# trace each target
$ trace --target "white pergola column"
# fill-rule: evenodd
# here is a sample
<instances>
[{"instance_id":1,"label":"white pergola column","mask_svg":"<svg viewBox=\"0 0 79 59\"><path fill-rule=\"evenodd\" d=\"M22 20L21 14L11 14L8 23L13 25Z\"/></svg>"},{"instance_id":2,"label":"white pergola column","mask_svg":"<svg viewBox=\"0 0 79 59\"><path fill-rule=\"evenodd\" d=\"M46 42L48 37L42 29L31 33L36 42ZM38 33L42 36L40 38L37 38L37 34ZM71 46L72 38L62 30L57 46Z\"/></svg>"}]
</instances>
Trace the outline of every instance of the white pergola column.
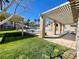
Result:
<instances>
[{"instance_id":1,"label":"white pergola column","mask_svg":"<svg viewBox=\"0 0 79 59\"><path fill-rule=\"evenodd\" d=\"M76 39L77 43L77 59L79 59L79 16L78 18L77 29Z\"/></svg>"},{"instance_id":2,"label":"white pergola column","mask_svg":"<svg viewBox=\"0 0 79 59\"><path fill-rule=\"evenodd\" d=\"M51 24L51 32L53 29L53 21Z\"/></svg>"},{"instance_id":3,"label":"white pergola column","mask_svg":"<svg viewBox=\"0 0 79 59\"><path fill-rule=\"evenodd\" d=\"M51 30L53 30L53 24L51 22L51 26L50 24L51 27Z\"/></svg>"},{"instance_id":4,"label":"white pergola column","mask_svg":"<svg viewBox=\"0 0 79 59\"><path fill-rule=\"evenodd\" d=\"M40 36L41 38L45 37L45 19L42 15L40 18Z\"/></svg>"},{"instance_id":5,"label":"white pergola column","mask_svg":"<svg viewBox=\"0 0 79 59\"><path fill-rule=\"evenodd\" d=\"M61 24L61 33L65 32L64 31L64 24Z\"/></svg>"},{"instance_id":6,"label":"white pergola column","mask_svg":"<svg viewBox=\"0 0 79 59\"><path fill-rule=\"evenodd\" d=\"M56 35L56 25L55 21L52 23L53 27L53 35Z\"/></svg>"},{"instance_id":7,"label":"white pergola column","mask_svg":"<svg viewBox=\"0 0 79 59\"><path fill-rule=\"evenodd\" d=\"M58 34L61 34L61 25L62 24L58 23Z\"/></svg>"}]
</instances>

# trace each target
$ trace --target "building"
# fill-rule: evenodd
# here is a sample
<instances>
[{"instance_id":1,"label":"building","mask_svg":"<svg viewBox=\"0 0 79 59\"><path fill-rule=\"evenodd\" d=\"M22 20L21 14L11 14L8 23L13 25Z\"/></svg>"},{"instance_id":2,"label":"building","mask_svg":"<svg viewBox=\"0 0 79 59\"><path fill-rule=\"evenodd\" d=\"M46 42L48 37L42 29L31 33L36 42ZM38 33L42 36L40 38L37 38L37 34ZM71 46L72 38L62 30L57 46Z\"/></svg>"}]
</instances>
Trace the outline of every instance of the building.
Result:
<instances>
[{"instance_id":1,"label":"building","mask_svg":"<svg viewBox=\"0 0 79 59\"><path fill-rule=\"evenodd\" d=\"M12 20L7 21L7 22L0 26L0 30L11 30L15 29L19 27L16 23L20 22L18 21L23 21L24 18L20 16L16 15L15 15L10 19ZM6 13L7 14L3 13L1 14L0 15L0 21L3 21L5 18L10 16L10 14Z\"/></svg>"}]
</instances>

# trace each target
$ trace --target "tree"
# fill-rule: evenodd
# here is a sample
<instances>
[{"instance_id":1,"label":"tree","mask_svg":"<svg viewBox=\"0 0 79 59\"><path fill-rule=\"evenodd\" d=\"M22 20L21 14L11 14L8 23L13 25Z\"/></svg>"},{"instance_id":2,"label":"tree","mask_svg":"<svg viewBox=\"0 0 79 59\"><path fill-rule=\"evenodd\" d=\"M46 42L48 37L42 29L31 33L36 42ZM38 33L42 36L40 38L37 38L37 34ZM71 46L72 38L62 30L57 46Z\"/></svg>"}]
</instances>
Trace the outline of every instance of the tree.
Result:
<instances>
[{"instance_id":1,"label":"tree","mask_svg":"<svg viewBox=\"0 0 79 59\"><path fill-rule=\"evenodd\" d=\"M27 25L29 28L30 23L30 19L28 19L27 21Z\"/></svg>"},{"instance_id":2,"label":"tree","mask_svg":"<svg viewBox=\"0 0 79 59\"><path fill-rule=\"evenodd\" d=\"M37 22L37 19L34 19L35 22Z\"/></svg>"},{"instance_id":3,"label":"tree","mask_svg":"<svg viewBox=\"0 0 79 59\"><path fill-rule=\"evenodd\" d=\"M35 28L35 23L34 22L30 22L30 27Z\"/></svg>"},{"instance_id":4,"label":"tree","mask_svg":"<svg viewBox=\"0 0 79 59\"><path fill-rule=\"evenodd\" d=\"M3 3L6 4L4 3L9 3L9 0L0 0L0 7L2 11L3 7Z\"/></svg>"},{"instance_id":5,"label":"tree","mask_svg":"<svg viewBox=\"0 0 79 59\"><path fill-rule=\"evenodd\" d=\"M28 6L28 5L31 0L12 0L11 3L9 3L9 5L6 6L4 9L2 9L1 13L6 12L15 2L16 5L13 12L13 14L10 16L9 17L6 17L6 19L4 19L4 21L0 22L0 25L1 25L7 22L9 20L16 14L16 11L20 6L21 10L19 12L21 12L21 13L24 12L28 8L27 6ZM24 1L28 1L28 3ZM24 3L22 4L22 3ZM24 4L24 5L23 4ZM23 5L23 6L22 5ZM21 7L22 7L22 8ZM20 13L19 14L20 14Z\"/></svg>"},{"instance_id":6,"label":"tree","mask_svg":"<svg viewBox=\"0 0 79 59\"><path fill-rule=\"evenodd\" d=\"M39 25L40 19L34 19L34 21L37 29L38 26L39 28L40 23Z\"/></svg>"},{"instance_id":7,"label":"tree","mask_svg":"<svg viewBox=\"0 0 79 59\"><path fill-rule=\"evenodd\" d=\"M21 7L23 8L19 11L20 13L19 14L23 12L28 8L29 2L31 2L31 0L8 0L4 0L4 2L9 3L4 9L3 7L3 3L2 5L3 0L0 0L1 8L1 13L5 13L10 7L12 7L13 4L17 4L16 5L14 9L13 14L11 16L7 17L2 21L1 20L0 25L2 25L10 20L11 20L12 17L16 14L16 10L18 10L19 6L21 9ZM25 26L20 26L23 28ZM10 1L10 3L8 2ZM27 2L26 3L26 1L27 1ZM23 3L23 4L22 5L22 3Z\"/></svg>"},{"instance_id":8,"label":"tree","mask_svg":"<svg viewBox=\"0 0 79 59\"><path fill-rule=\"evenodd\" d=\"M3 0L8 3L9 3L9 0Z\"/></svg>"}]
</instances>

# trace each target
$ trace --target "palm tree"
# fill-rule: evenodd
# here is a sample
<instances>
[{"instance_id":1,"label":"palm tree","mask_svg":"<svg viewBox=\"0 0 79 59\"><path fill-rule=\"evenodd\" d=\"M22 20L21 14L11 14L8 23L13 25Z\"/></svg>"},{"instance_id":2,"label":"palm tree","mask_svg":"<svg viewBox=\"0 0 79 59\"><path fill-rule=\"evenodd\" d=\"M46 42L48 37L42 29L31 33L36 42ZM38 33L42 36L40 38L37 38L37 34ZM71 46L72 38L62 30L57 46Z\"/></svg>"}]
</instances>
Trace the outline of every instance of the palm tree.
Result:
<instances>
[{"instance_id":1,"label":"palm tree","mask_svg":"<svg viewBox=\"0 0 79 59\"><path fill-rule=\"evenodd\" d=\"M28 19L27 21L27 25L29 28L30 23L30 19Z\"/></svg>"},{"instance_id":2,"label":"palm tree","mask_svg":"<svg viewBox=\"0 0 79 59\"><path fill-rule=\"evenodd\" d=\"M39 26L40 19L34 19L34 21L36 25L37 29Z\"/></svg>"},{"instance_id":3,"label":"palm tree","mask_svg":"<svg viewBox=\"0 0 79 59\"><path fill-rule=\"evenodd\" d=\"M35 25L37 21L37 20L38 19L34 19Z\"/></svg>"},{"instance_id":4,"label":"palm tree","mask_svg":"<svg viewBox=\"0 0 79 59\"><path fill-rule=\"evenodd\" d=\"M28 20L23 23L28 26L28 30L29 29L30 23L30 19L26 19Z\"/></svg>"}]
</instances>

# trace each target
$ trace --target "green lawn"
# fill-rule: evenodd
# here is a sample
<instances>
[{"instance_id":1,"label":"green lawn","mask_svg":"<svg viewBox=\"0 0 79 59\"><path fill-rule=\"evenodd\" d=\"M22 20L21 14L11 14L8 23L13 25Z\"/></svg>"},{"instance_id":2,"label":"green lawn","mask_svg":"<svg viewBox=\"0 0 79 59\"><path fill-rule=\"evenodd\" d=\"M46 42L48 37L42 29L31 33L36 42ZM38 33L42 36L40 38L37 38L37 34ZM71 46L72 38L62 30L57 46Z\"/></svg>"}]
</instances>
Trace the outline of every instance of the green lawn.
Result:
<instances>
[{"instance_id":1,"label":"green lawn","mask_svg":"<svg viewBox=\"0 0 79 59\"><path fill-rule=\"evenodd\" d=\"M7 31L0 31L0 34L9 33L13 32L17 32L17 30L9 30Z\"/></svg>"},{"instance_id":2,"label":"green lawn","mask_svg":"<svg viewBox=\"0 0 79 59\"><path fill-rule=\"evenodd\" d=\"M52 52L53 54L53 48L55 45L54 54L57 55L60 49L62 53L63 52L67 50L67 48L57 45L53 44L51 44L48 42L36 37L32 38L29 38L25 39L12 42L11 42L4 44L0 45L0 59L17 59L15 58L23 59L27 59L25 58L32 59L49 59L50 55L50 52L53 56Z\"/></svg>"},{"instance_id":3,"label":"green lawn","mask_svg":"<svg viewBox=\"0 0 79 59\"><path fill-rule=\"evenodd\" d=\"M19 32L18 30L10 30L6 31L0 31L0 43L1 41L2 40L5 33L8 33Z\"/></svg>"},{"instance_id":4,"label":"green lawn","mask_svg":"<svg viewBox=\"0 0 79 59\"><path fill-rule=\"evenodd\" d=\"M0 37L0 43L1 41L3 37Z\"/></svg>"},{"instance_id":5,"label":"green lawn","mask_svg":"<svg viewBox=\"0 0 79 59\"><path fill-rule=\"evenodd\" d=\"M59 59L59 55L62 55L63 57L64 52L69 51L71 51L71 49L58 45L54 43L49 43L49 42L42 39L34 36L32 35L30 35L26 33L27 34L23 36L25 37L18 36L17 38L16 34L12 34L14 33L10 34L7 34L10 36L6 37L6 39L7 41L12 40L13 41L2 44L0 44L0 59L50 59L50 54L53 58L54 59ZM14 41L13 39L15 39ZM68 58L67 56L66 58ZM19 37L21 38L18 38Z\"/></svg>"}]
</instances>

